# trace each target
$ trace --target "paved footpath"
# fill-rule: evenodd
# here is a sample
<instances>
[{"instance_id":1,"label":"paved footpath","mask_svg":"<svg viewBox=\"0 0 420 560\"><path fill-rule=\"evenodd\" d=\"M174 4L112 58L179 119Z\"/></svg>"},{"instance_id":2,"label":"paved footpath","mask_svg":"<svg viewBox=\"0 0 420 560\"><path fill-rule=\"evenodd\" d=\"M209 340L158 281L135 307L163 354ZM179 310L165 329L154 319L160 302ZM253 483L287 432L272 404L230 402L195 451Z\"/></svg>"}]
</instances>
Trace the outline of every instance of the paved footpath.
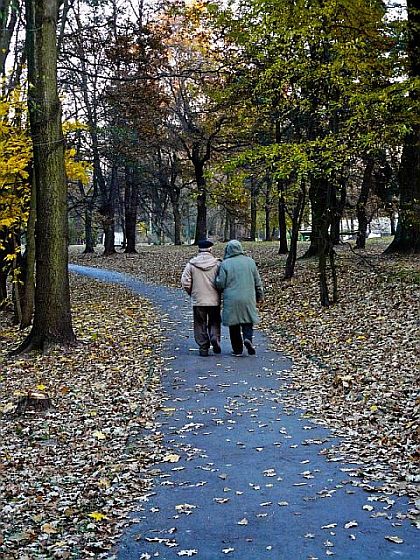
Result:
<instances>
[{"instance_id":1,"label":"paved footpath","mask_svg":"<svg viewBox=\"0 0 420 560\"><path fill-rule=\"evenodd\" d=\"M403 516L407 509L407 499L375 492L368 492L351 484L356 466L327 460L321 450L337 442L329 432L304 418L302 412L285 408L282 403L291 364L282 354L267 350L267 338L256 332L257 357L231 357L226 330L223 334L221 355L199 358L192 334L192 315L188 298L179 290L150 285L126 275L92 268L71 265L70 270L109 282L120 283L161 307L166 341L164 352L167 362L162 381L165 401L157 419L168 452L167 461L155 466L155 487L133 517L133 522L121 540L117 553L118 560L170 560L189 557L205 560L228 558L239 560L313 560L334 557L340 560L418 560L420 556L418 530ZM400 544L389 541L386 537L396 537L402 540Z\"/></svg>"}]
</instances>

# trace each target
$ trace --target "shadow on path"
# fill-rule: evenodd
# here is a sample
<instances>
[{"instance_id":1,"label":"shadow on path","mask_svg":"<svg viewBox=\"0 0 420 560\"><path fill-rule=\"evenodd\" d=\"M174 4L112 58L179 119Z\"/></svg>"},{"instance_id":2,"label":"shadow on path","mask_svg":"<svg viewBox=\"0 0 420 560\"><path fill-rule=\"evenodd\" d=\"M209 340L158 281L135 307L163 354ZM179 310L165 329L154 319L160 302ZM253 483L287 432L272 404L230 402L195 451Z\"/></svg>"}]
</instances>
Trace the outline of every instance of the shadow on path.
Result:
<instances>
[{"instance_id":1,"label":"shadow on path","mask_svg":"<svg viewBox=\"0 0 420 560\"><path fill-rule=\"evenodd\" d=\"M70 271L124 286L150 300L163 311L162 325L166 339L165 348L166 366L163 377L164 405L157 419L168 453L168 461L155 466L155 490L140 504L129 528L121 539L116 555L117 560L168 560L189 557L205 560L230 557L240 560L288 560L321 559L333 556L340 560L385 560L397 558L414 560L420 557L416 528L403 516L407 509L407 499L363 490L351 484L357 466L327 460L321 451L335 442L330 432L306 420L299 411L286 409L282 402L291 362L281 354L268 350L265 337L256 332L257 357L231 357L226 333L222 340L222 355L199 358L192 335L192 315L188 298L179 290L146 284L130 276L100 269L70 265ZM402 538L402 544L391 543L386 536Z\"/></svg>"}]
</instances>

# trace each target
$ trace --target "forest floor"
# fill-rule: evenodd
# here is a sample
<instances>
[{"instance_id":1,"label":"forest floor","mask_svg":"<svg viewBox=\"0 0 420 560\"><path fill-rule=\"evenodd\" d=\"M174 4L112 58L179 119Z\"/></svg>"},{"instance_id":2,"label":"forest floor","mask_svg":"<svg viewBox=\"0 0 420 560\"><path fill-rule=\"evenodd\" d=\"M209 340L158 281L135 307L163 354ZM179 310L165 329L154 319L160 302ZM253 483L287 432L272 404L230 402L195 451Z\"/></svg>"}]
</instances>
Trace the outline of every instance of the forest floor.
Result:
<instances>
[{"instance_id":1,"label":"forest floor","mask_svg":"<svg viewBox=\"0 0 420 560\"><path fill-rule=\"evenodd\" d=\"M60 351L51 350L44 356L24 356L12 360L6 356L21 336L4 313L0 321L0 475L0 555L6 560L28 560L50 558L100 558L114 544L127 515L151 484L147 465L163 457L159 434L152 424L160 400L155 390L162 366L158 317L150 304L123 289L72 276L73 318L79 344ZM295 363L290 375L288 405L306 411L306 416L331 429L342 438L340 447L331 451L358 465L359 484L369 486L371 481L379 481L385 491L409 496L419 510L418 487L419 400L417 395L419 358L418 325L420 293L420 263L412 259L382 256L383 244L373 243L364 254L357 255L345 247L338 249L339 304L326 310L319 306L316 261L298 261L295 279L286 283L282 281L284 257L278 257L275 243L244 244L259 266L267 294L260 326L269 336L273 348L291 357ZM71 262L121 271L155 283L178 287L182 270L195 247L165 247L140 247L137 255L117 254L111 257L81 255L81 248L71 248ZM55 406L45 414L16 414L16 402L32 391L47 392ZM129 445L142 429L141 444ZM215 255L223 256L223 244L215 246ZM413 507L410 516L417 514Z\"/></svg>"},{"instance_id":2,"label":"forest floor","mask_svg":"<svg viewBox=\"0 0 420 560\"><path fill-rule=\"evenodd\" d=\"M2 560L84 559L106 557L127 522L127 515L150 488L151 478L147 471L149 465L162 459L161 437L154 427L153 419L161 397L155 389L159 384L162 361L159 355L160 333L156 313L148 302L122 288L71 275L73 323L78 343L67 348L51 349L44 354L26 355L10 358L6 354L16 346L23 335L11 322L11 314L1 312L0 317L0 555ZM49 395L53 405L46 413L36 413L29 409L19 412L17 402L34 392ZM140 431L141 441L136 436Z\"/></svg>"}]
</instances>

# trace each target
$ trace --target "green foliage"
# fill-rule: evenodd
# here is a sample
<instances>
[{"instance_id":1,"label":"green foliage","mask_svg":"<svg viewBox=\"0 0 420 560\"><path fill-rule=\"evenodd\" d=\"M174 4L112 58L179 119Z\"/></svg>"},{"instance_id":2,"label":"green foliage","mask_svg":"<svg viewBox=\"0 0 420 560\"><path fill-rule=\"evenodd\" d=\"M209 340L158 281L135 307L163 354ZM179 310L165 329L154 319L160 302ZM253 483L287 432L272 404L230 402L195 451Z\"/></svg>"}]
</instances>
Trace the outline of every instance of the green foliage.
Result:
<instances>
[{"instance_id":1,"label":"green foliage","mask_svg":"<svg viewBox=\"0 0 420 560\"><path fill-rule=\"evenodd\" d=\"M227 85L220 94L237 106L237 126L243 123L250 133L250 146L226 165L230 172L236 166L266 166L278 178L286 178L296 174L301 177L308 175L331 178L364 154L398 144L415 118L413 103L407 93L417 85L405 76L405 64L401 49L402 31L398 24L386 22L382 2L366 2L362 0L328 0L311 3L310 10L304 0L244 0L224 7L216 3L208 4L205 16L207 26L212 25L222 39L214 44L214 55L225 64Z\"/></svg>"}]
</instances>

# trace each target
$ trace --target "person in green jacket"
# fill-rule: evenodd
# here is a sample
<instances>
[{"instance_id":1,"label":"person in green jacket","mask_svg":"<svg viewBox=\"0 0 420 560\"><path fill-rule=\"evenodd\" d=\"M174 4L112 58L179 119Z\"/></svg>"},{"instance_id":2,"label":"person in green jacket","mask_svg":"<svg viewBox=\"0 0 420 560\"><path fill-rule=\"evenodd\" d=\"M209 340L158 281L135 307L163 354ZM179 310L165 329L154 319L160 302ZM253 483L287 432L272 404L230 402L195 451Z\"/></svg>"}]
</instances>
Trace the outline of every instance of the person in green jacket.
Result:
<instances>
[{"instance_id":1,"label":"person in green jacket","mask_svg":"<svg viewBox=\"0 0 420 560\"><path fill-rule=\"evenodd\" d=\"M250 257L245 256L241 243L237 240L230 240L225 248L224 259L215 278L215 285L217 289L223 292L223 302L222 319L223 325L228 326L232 348L232 353L237 356L242 355L244 346L246 347L249 355L255 355L256 351L253 345L253 327L259 320L256 303L264 300L264 294L262 284L255 261Z\"/></svg>"}]
</instances>

